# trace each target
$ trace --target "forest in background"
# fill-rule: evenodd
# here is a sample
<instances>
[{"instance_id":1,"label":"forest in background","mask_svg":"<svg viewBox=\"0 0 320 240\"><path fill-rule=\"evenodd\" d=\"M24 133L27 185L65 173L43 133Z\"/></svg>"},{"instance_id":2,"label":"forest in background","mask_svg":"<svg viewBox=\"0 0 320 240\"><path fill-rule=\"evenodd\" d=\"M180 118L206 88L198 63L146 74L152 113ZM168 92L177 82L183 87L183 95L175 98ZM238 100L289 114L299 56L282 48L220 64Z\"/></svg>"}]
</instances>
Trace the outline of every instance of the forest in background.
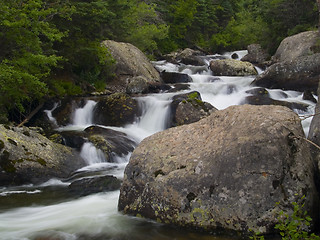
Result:
<instances>
[{"instance_id":1,"label":"forest in background","mask_svg":"<svg viewBox=\"0 0 320 240\"><path fill-rule=\"evenodd\" d=\"M259 43L272 54L276 49L283 38L303 31L316 29L318 22L318 13L317 2L313 0L179 0L173 1L163 0L15 0L1 0L0 5L0 122L16 119L18 114L21 119L46 98L55 96L59 97L82 94L93 89L103 90L113 76L113 60L107 50L100 47L101 41L108 39L132 43L139 48L152 59L156 59L164 54L186 47L203 49L207 52L213 53L234 50L245 49L250 43Z\"/></svg>"}]
</instances>

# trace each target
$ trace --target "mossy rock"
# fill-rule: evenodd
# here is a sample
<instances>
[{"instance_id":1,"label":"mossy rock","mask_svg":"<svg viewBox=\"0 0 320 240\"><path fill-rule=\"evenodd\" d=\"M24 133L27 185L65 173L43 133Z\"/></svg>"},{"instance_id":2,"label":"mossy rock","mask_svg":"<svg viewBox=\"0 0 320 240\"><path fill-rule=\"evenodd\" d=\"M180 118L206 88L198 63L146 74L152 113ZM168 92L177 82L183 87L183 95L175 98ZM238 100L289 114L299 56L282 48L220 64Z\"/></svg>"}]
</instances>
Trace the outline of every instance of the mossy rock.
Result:
<instances>
[{"instance_id":1,"label":"mossy rock","mask_svg":"<svg viewBox=\"0 0 320 240\"><path fill-rule=\"evenodd\" d=\"M172 126L175 126L187 124L195 122L209 115L211 112L217 110L210 104L202 101L200 93L196 91L191 92L174 96L171 105Z\"/></svg>"},{"instance_id":2,"label":"mossy rock","mask_svg":"<svg viewBox=\"0 0 320 240\"><path fill-rule=\"evenodd\" d=\"M135 118L140 116L141 114L137 100L124 93L116 93L111 95L104 98L100 98L95 108L94 114L93 118L96 124L99 124L109 126L122 126L126 124L131 123L135 120Z\"/></svg>"},{"instance_id":3,"label":"mossy rock","mask_svg":"<svg viewBox=\"0 0 320 240\"><path fill-rule=\"evenodd\" d=\"M91 126L84 130L88 139L95 147L99 149L104 153L106 158L108 162L113 162L113 155L115 154L120 156L125 155L134 150L136 143L131 139L124 133L109 129L103 128L96 126Z\"/></svg>"},{"instance_id":4,"label":"mossy rock","mask_svg":"<svg viewBox=\"0 0 320 240\"><path fill-rule=\"evenodd\" d=\"M21 128L13 127L7 128L1 124L0 126L0 186L31 184L38 184L46 181L52 178L67 178L74 171L84 166L85 164L84 160L79 155L79 153L72 149L62 145L53 142L42 135L26 127Z\"/></svg>"}]
</instances>

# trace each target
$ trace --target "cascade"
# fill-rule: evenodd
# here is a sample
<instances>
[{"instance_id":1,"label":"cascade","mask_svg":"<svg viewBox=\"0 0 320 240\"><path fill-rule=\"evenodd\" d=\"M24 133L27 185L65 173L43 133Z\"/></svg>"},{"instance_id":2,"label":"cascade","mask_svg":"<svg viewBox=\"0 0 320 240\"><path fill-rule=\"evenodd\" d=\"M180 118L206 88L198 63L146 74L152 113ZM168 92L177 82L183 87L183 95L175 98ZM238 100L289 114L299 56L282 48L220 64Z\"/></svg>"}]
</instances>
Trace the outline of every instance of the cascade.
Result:
<instances>
[{"instance_id":1,"label":"cascade","mask_svg":"<svg viewBox=\"0 0 320 240\"><path fill-rule=\"evenodd\" d=\"M83 144L80 155L86 162L89 165L97 163L101 163L106 161L104 154L101 150L96 148L92 143L88 142L87 142Z\"/></svg>"},{"instance_id":2,"label":"cascade","mask_svg":"<svg viewBox=\"0 0 320 240\"><path fill-rule=\"evenodd\" d=\"M117 203L119 191L105 193L93 194L89 196L72 199L60 200L52 204L40 204L36 202L22 208L9 206L3 209L0 213L0 239L13 239L17 240L24 239L52 239L75 240L80 239L84 240L95 239L130 239L134 240L143 239L210 239L225 240L236 239L227 237L222 238L200 233L191 233L185 230L172 229L160 224L142 219L125 216L117 212ZM170 104L174 95L193 91L197 91L201 94L202 100L210 103L218 109L223 109L233 105L241 104L246 96L250 96L246 91L255 87L249 85L254 77L219 77L213 76L211 71L207 67L200 70L195 66L173 64L162 61L153 63L159 71L183 72L189 74L194 81L189 84L191 89L176 93L167 93L153 94L136 98L142 110L142 115L132 123L122 127L100 126L125 133L138 143L148 136L167 128L170 117ZM88 165L78 171L90 174L97 173L105 175L113 175L121 179L126 164L129 160L131 153L125 156L114 155L114 163L107 163L104 154L91 143L86 141L81 149L81 155L86 161ZM13 188L6 188L0 189L0 202L2 196L16 199L18 194L24 194L21 201L26 202L32 196L39 195L39 199L43 198L41 188L59 185L66 188L70 183L53 180L39 186L24 186ZM93 112L96 102L89 99L84 106L74 111L72 125L59 128L60 131L71 130L75 129L80 131L94 123ZM307 112L296 111L299 115L313 114L315 104L302 99L302 93L292 91L268 90L272 98L283 101L285 95L286 101L301 102L309 105ZM231 58L232 53L228 53L222 56L218 55L204 56L207 61L221 57L226 58ZM303 121L303 127L307 133L311 118ZM51 114L58 105L46 112L51 121L55 121ZM238 56L242 56L245 52L237 52Z\"/></svg>"},{"instance_id":3,"label":"cascade","mask_svg":"<svg viewBox=\"0 0 320 240\"><path fill-rule=\"evenodd\" d=\"M92 100L88 100L90 101L87 101L83 108L79 108L75 110L73 118L73 125L84 126L88 126L92 125L93 117L93 110L96 104L96 102Z\"/></svg>"},{"instance_id":4,"label":"cascade","mask_svg":"<svg viewBox=\"0 0 320 240\"><path fill-rule=\"evenodd\" d=\"M60 105L58 104L60 103L56 102L51 110L44 110L44 111L47 115L48 119L56 126L58 126L56 119L53 117L52 112Z\"/></svg>"}]
</instances>

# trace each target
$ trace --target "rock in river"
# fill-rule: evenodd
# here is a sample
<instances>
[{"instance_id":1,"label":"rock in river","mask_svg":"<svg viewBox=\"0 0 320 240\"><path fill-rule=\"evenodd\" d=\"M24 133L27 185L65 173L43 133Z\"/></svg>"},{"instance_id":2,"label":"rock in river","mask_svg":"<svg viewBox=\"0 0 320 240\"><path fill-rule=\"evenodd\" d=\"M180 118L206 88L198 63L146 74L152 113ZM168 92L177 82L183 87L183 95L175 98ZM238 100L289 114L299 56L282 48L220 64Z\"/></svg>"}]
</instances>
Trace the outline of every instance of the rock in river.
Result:
<instances>
[{"instance_id":1,"label":"rock in river","mask_svg":"<svg viewBox=\"0 0 320 240\"><path fill-rule=\"evenodd\" d=\"M210 62L210 68L215 76L242 76L257 75L257 71L254 66L254 65L250 63L232 59L226 59L222 60L214 60Z\"/></svg>"},{"instance_id":2,"label":"rock in river","mask_svg":"<svg viewBox=\"0 0 320 240\"><path fill-rule=\"evenodd\" d=\"M233 106L221 111L217 111L196 123L169 129L146 138L135 150L126 168L123 184L121 188L118 208L126 214L142 216L162 222L185 227L192 227L210 231L218 228L222 229L242 232L257 231L264 233L273 233L276 222L276 216L280 209L287 213L291 211L288 203L299 200L302 196L306 194L306 209L310 214L314 213L315 201L317 197L315 186L313 181L314 169L309 147L303 139L304 135L299 117L288 108L280 106L244 106Z\"/></svg>"},{"instance_id":3,"label":"rock in river","mask_svg":"<svg viewBox=\"0 0 320 240\"><path fill-rule=\"evenodd\" d=\"M19 128L0 125L0 186L11 185L17 185L33 183L35 184L43 182L55 177L56 178L66 178L74 171L85 165L84 161L75 150L60 144L54 143L45 137L27 128Z\"/></svg>"}]
</instances>

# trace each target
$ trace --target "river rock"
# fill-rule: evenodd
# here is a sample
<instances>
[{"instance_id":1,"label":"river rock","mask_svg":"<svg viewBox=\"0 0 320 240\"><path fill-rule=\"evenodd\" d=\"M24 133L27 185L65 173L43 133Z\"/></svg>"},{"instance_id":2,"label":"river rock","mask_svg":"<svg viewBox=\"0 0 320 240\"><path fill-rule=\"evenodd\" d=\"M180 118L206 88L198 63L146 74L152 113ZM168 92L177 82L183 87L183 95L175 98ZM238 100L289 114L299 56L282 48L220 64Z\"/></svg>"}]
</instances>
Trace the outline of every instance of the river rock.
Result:
<instances>
[{"instance_id":1,"label":"river rock","mask_svg":"<svg viewBox=\"0 0 320 240\"><path fill-rule=\"evenodd\" d=\"M160 222L186 227L192 227L208 231L219 229L247 232L251 229L255 232L268 233L274 232L274 226L277 222L276 217L281 208L285 213L291 213L290 202L299 200L302 196L306 194L306 209L311 215L316 214L314 201L317 197L313 180L313 164L309 149L308 143L302 139L304 135L299 117L293 112L287 108L279 106L233 106L221 111L217 111L196 123L169 129L155 134L143 140L133 153L129 163L126 168L118 205L118 209L125 214L140 216L156 220Z\"/></svg>"},{"instance_id":2,"label":"river rock","mask_svg":"<svg viewBox=\"0 0 320 240\"><path fill-rule=\"evenodd\" d=\"M103 125L108 126L122 126L126 124L131 123L141 114L137 100L124 93L115 93L113 94L99 99L99 100L95 107L93 115L94 123Z\"/></svg>"},{"instance_id":3,"label":"river rock","mask_svg":"<svg viewBox=\"0 0 320 240\"><path fill-rule=\"evenodd\" d=\"M61 144L54 143L45 137L27 128L5 127L4 125L0 125L0 186L11 185L18 185L31 183L36 184L46 181L52 178L66 178L74 171L84 166L85 162L76 151Z\"/></svg>"},{"instance_id":4,"label":"river rock","mask_svg":"<svg viewBox=\"0 0 320 240\"><path fill-rule=\"evenodd\" d=\"M114 191L120 189L121 182L117 178L113 176L108 175L106 176L97 177L91 178L86 178L74 181L68 186L68 190L74 195L80 196L84 196L96 193L106 192L110 191Z\"/></svg>"},{"instance_id":5,"label":"river rock","mask_svg":"<svg viewBox=\"0 0 320 240\"><path fill-rule=\"evenodd\" d=\"M260 66L264 65L267 60L269 60L270 56L264 49L263 50L260 44L252 44L247 47L248 52L249 53L242 58L241 57L241 61L246 61L251 63L256 64Z\"/></svg>"},{"instance_id":6,"label":"river rock","mask_svg":"<svg viewBox=\"0 0 320 240\"><path fill-rule=\"evenodd\" d=\"M86 141L87 137L86 134L82 131L61 131L63 132L58 132L50 136L49 139L55 142L57 142L63 144L67 146L78 150L79 151L80 151L83 145L87 140Z\"/></svg>"},{"instance_id":7,"label":"river rock","mask_svg":"<svg viewBox=\"0 0 320 240\"><path fill-rule=\"evenodd\" d=\"M167 84L161 83L149 83L149 88L148 92L151 93L159 93L167 91L171 89L171 86Z\"/></svg>"},{"instance_id":8,"label":"river rock","mask_svg":"<svg viewBox=\"0 0 320 240\"><path fill-rule=\"evenodd\" d=\"M188 48L186 48L186 49L171 53L166 55L165 58L168 61L174 63L182 63L187 65L191 65L200 66L205 65L205 61L199 56L203 56L204 54L200 51L195 50Z\"/></svg>"},{"instance_id":9,"label":"river rock","mask_svg":"<svg viewBox=\"0 0 320 240\"><path fill-rule=\"evenodd\" d=\"M303 56L307 56L320 52L315 50L320 43L320 38L318 34L318 31L306 31L308 32L303 32L286 38L281 42L275 54L272 58L272 61L275 62L289 61L293 61L298 58Z\"/></svg>"},{"instance_id":10,"label":"river rock","mask_svg":"<svg viewBox=\"0 0 320 240\"><path fill-rule=\"evenodd\" d=\"M311 152L314 159L315 165L318 166L318 169L316 177L316 181L319 193L320 191L320 102L318 101L315 108L315 114L312 119L311 124L309 129L308 138L312 143L317 144L315 145L311 144ZM320 95L320 81L317 93L319 97Z\"/></svg>"},{"instance_id":11,"label":"river rock","mask_svg":"<svg viewBox=\"0 0 320 240\"><path fill-rule=\"evenodd\" d=\"M149 86L148 81L145 77L139 76L137 77L133 77L128 84L126 88L126 93L130 94L134 94L147 93L149 92Z\"/></svg>"},{"instance_id":12,"label":"river rock","mask_svg":"<svg viewBox=\"0 0 320 240\"><path fill-rule=\"evenodd\" d=\"M161 73L161 77L164 83L168 84L183 83L188 83L193 81L191 77L187 74L175 72L170 72L162 71Z\"/></svg>"},{"instance_id":13,"label":"river rock","mask_svg":"<svg viewBox=\"0 0 320 240\"><path fill-rule=\"evenodd\" d=\"M113 154L117 154L118 156L127 155L128 153L133 151L136 145L135 141L131 139L124 133L110 129L103 128L98 126L92 126L85 129L86 137L96 148L101 150L105 154L105 158L106 158L108 162L112 162Z\"/></svg>"},{"instance_id":14,"label":"river rock","mask_svg":"<svg viewBox=\"0 0 320 240\"><path fill-rule=\"evenodd\" d=\"M240 104L262 105L275 105L284 106L289 108L292 110L298 110L307 112L309 105L304 103L292 102L277 100L271 98L269 92L264 88L255 88L253 89L247 90L246 93L253 94L244 98L246 99L244 99Z\"/></svg>"},{"instance_id":15,"label":"river rock","mask_svg":"<svg viewBox=\"0 0 320 240\"><path fill-rule=\"evenodd\" d=\"M303 92L303 96L302 99L305 100L310 101L314 103L317 103L317 101L313 94L310 90L306 90Z\"/></svg>"},{"instance_id":16,"label":"river rock","mask_svg":"<svg viewBox=\"0 0 320 240\"><path fill-rule=\"evenodd\" d=\"M254 66L250 63L232 59L225 59L223 60L214 60L210 62L210 68L215 76L242 76L257 75L257 72Z\"/></svg>"},{"instance_id":17,"label":"river rock","mask_svg":"<svg viewBox=\"0 0 320 240\"><path fill-rule=\"evenodd\" d=\"M30 121L31 126L39 126L43 128L47 132L52 134L52 131L56 128L60 126L65 126L71 124L73 120L73 114L75 109L84 107L89 99L83 97L76 98L66 97L67 98L51 100L49 102L45 103L44 107L40 110L38 114L34 116L34 120ZM48 117L46 111L51 111L54 121L51 121Z\"/></svg>"},{"instance_id":18,"label":"river rock","mask_svg":"<svg viewBox=\"0 0 320 240\"><path fill-rule=\"evenodd\" d=\"M320 76L320 53L311 55L299 57L293 60L280 62L272 65L263 73L254 80L252 84L263 87L270 88L301 91L310 90L316 93Z\"/></svg>"},{"instance_id":19,"label":"river rock","mask_svg":"<svg viewBox=\"0 0 320 240\"><path fill-rule=\"evenodd\" d=\"M209 103L202 101L201 96L199 92L194 91L189 93L176 95L173 98L171 105L172 126L177 126L191 123L196 122L205 117L209 116L212 112L218 110Z\"/></svg>"},{"instance_id":20,"label":"river rock","mask_svg":"<svg viewBox=\"0 0 320 240\"><path fill-rule=\"evenodd\" d=\"M116 62L115 67L115 73L117 77L114 82L108 84L108 88L109 87L116 90L121 90L125 91L127 83L127 79L134 77L141 76L145 78L149 82L160 82L160 76L158 71L154 67L145 55L136 47L129 43L117 42L111 40L107 40L102 42L102 46L106 47Z\"/></svg>"}]
</instances>

